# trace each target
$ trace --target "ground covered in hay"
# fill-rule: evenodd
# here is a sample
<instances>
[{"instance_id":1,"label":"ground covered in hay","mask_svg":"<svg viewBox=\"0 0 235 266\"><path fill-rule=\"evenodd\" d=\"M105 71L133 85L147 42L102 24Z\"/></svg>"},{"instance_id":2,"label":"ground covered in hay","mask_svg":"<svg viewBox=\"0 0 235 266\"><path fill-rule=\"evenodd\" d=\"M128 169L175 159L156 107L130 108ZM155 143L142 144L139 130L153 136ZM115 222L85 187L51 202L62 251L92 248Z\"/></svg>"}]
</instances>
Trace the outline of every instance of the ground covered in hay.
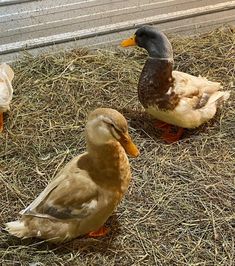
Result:
<instances>
[{"instance_id":1,"label":"ground covered in hay","mask_svg":"<svg viewBox=\"0 0 235 266\"><path fill-rule=\"evenodd\" d=\"M99 51L91 53L84 50L75 50L68 53L48 55L36 57L27 56L14 65L15 74L14 85L15 91L10 113L5 118L5 129L0 138L0 185L1 191L0 208L1 216L0 226L16 218L19 211L31 202L55 175L61 167L73 157L85 150L84 135L84 125L89 111L97 107L112 107L123 113L129 121L130 131L141 152L140 157L131 160L133 179L128 193L115 213L108 222L112 230L108 236L98 239L82 238L59 246L51 245L39 240L19 240L3 232L0 233L0 265L7 265L207 265L234 265L235 257L235 181L234 177L235 163L234 127L235 123L234 92L225 108L209 123L195 130L187 131L180 142L170 145L165 144L160 138L160 133L155 129L138 101L136 88L138 80L146 55L141 49L125 49L116 51ZM230 89L234 91L235 63L235 34L232 28L223 28L199 37L187 38L171 38L175 53L175 68L191 74L205 76L213 80L222 82L225 90Z\"/></svg>"}]
</instances>

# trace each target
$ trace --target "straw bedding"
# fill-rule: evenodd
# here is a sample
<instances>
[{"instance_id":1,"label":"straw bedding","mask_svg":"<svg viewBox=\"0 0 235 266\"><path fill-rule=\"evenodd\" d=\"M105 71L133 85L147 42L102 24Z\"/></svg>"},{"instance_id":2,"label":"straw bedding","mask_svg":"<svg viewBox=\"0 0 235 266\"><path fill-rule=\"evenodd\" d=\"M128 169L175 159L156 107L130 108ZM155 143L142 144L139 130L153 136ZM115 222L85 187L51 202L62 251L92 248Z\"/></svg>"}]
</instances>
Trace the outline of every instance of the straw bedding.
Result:
<instances>
[{"instance_id":1,"label":"straw bedding","mask_svg":"<svg viewBox=\"0 0 235 266\"><path fill-rule=\"evenodd\" d=\"M15 78L13 83L15 91L11 109L5 120L5 130L0 136L0 212L0 226L3 227L5 222L16 219L19 211L31 202L65 164L74 156L85 151L84 127L88 112L100 106L115 108L124 114L130 124L130 133L142 153L137 159L130 159L133 173L133 178L128 193L115 213L108 221L111 231L106 237L97 239L81 238L65 244L57 246L38 240L20 240L9 235L2 231L0 235L0 265L7 265L188 265L234 265L235 257L235 181L234 176L235 164L234 127L235 123L234 88L235 66L235 39L234 28L225 27L200 36L188 37L171 36L175 57L175 68L193 75L201 75L222 83L225 89L233 90L230 100L211 122L195 130L187 130L182 140L172 145L165 144L160 138L160 132L154 128L151 118L146 115L137 98L137 82L146 57L145 51L138 49L121 49L109 51L98 50L91 52L86 49L35 57L28 55L14 64Z\"/></svg>"}]
</instances>

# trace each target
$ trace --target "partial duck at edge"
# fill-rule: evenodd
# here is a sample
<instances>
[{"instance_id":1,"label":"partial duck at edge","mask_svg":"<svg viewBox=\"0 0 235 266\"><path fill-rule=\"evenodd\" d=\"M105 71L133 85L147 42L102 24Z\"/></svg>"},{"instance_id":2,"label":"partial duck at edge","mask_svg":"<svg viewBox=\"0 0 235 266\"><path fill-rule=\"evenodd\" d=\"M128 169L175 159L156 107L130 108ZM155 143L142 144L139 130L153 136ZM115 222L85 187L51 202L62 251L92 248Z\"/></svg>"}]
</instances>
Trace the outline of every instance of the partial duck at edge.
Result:
<instances>
[{"instance_id":1,"label":"partial duck at edge","mask_svg":"<svg viewBox=\"0 0 235 266\"><path fill-rule=\"evenodd\" d=\"M13 94L12 81L14 77L14 72L11 67L7 64L6 63L2 63L0 66L0 134L3 130L3 113L8 111L9 109L10 111L10 105L12 98Z\"/></svg>"}]
</instances>

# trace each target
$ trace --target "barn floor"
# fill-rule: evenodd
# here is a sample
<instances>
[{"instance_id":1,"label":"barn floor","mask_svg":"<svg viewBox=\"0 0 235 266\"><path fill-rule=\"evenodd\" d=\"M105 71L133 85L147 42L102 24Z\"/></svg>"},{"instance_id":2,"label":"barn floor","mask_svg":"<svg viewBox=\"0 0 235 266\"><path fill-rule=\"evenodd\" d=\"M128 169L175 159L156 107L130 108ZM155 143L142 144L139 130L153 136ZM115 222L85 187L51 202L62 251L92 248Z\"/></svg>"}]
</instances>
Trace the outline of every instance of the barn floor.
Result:
<instances>
[{"instance_id":1,"label":"barn floor","mask_svg":"<svg viewBox=\"0 0 235 266\"><path fill-rule=\"evenodd\" d=\"M84 125L89 111L101 106L114 108L122 112L129 121L130 131L142 154L136 159L131 159L133 178L128 192L115 214L107 221L111 228L110 234L103 238L95 239L83 238L58 246L34 239L20 240L9 235L2 231L0 235L0 265L7 265L168 265L234 265L235 257L235 181L234 177L235 153L234 145L235 133L234 77L235 41L234 29L227 27L196 37L171 37L175 54L175 68L192 74L205 76L213 80L222 82L225 90L229 89L233 91L230 100L211 122L195 130L188 130L180 142L170 145L165 144L160 138L160 132L154 129L152 121L145 113L137 99L136 86L146 55L142 50L135 49L89 52L85 50L75 50L62 54L51 54L34 57L28 55L14 65L15 75L14 84L15 92L10 112L5 117L5 130L0 136L0 186L1 190L0 209L0 226L3 227L5 222L16 219L19 211L31 202L55 175L61 167L74 156L84 151Z\"/></svg>"}]
</instances>

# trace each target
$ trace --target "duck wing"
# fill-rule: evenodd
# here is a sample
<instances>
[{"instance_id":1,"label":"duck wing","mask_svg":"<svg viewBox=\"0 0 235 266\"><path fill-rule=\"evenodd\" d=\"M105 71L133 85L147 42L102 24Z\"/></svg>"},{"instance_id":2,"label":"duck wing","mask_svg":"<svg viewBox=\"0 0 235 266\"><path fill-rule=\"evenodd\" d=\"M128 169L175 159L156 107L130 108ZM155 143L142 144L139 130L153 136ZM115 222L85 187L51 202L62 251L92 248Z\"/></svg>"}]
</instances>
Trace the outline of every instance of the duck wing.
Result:
<instances>
[{"instance_id":1,"label":"duck wing","mask_svg":"<svg viewBox=\"0 0 235 266\"><path fill-rule=\"evenodd\" d=\"M205 78L200 76L196 77L186 73L178 71L174 71L173 70L172 75L175 81L174 84L174 89L175 93L179 95L179 97L186 97L190 98L195 96L199 98L206 95L210 96L211 95L221 89L221 87L220 83L210 81Z\"/></svg>"},{"instance_id":2,"label":"duck wing","mask_svg":"<svg viewBox=\"0 0 235 266\"><path fill-rule=\"evenodd\" d=\"M34 216L44 218L65 220L70 219L81 219L88 216L95 209L97 205L98 191L95 183L89 178L89 174L85 171L78 168L65 167L59 174L30 205L24 210L20 212L21 215L26 216ZM74 158L69 164L78 161L78 158Z\"/></svg>"}]
</instances>

